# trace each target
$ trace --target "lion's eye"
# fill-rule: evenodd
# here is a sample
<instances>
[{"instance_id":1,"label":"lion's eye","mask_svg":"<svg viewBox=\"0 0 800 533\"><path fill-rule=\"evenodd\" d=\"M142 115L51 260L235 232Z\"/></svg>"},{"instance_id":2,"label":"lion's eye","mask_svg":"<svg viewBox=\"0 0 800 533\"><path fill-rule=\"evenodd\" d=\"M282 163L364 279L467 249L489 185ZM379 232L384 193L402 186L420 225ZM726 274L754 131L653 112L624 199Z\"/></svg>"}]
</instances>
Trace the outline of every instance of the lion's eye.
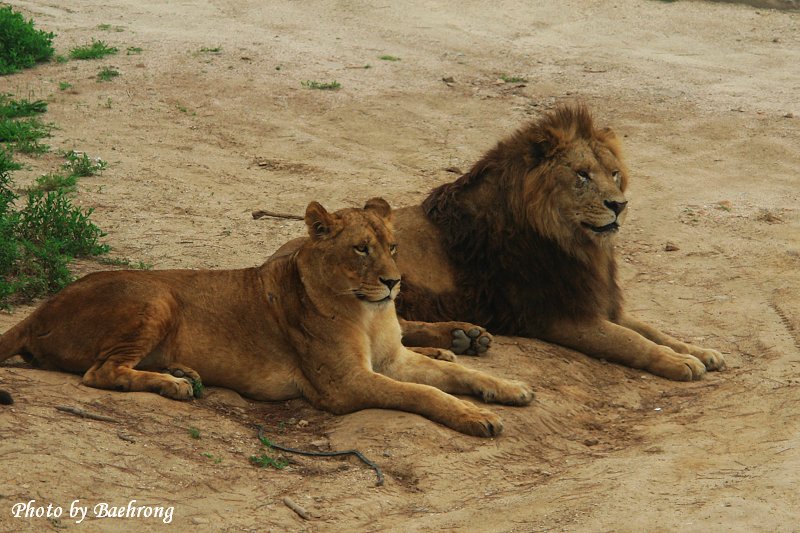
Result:
<instances>
[{"instance_id":1,"label":"lion's eye","mask_svg":"<svg viewBox=\"0 0 800 533\"><path fill-rule=\"evenodd\" d=\"M589 172L585 170L579 170L575 172L583 184L591 180L591 178Z\"/></svg>"},{"instance_id":2,"label":"lion's eye","mask_svg":"<svg viewBox=\"0 0 800 533\"><path fill-rule=\"evenodd\" d=\"M389 248L391 255L395 255L397 252L398 247L397 244L391 244Z\"/></svg>"},{"instance_id":3,"label":"lion's eye","mask_svg":"<svg viewBox=\"0 0 800 533\"><path fill-rule=\"evenodd\" d=\"M354 246L354 250L360 255L364 255L365 256L369 254L369 249L368 245L364 244Z\"/></svg>"},{"instance_id":4,"label":"lion's eye","mask_svg":"<svg viewBox=\"0 0 800 533\"><path fill-rule=\"evenodd\" d=\"M612 172L612 177L615 183L619 186L621 181L621 172L618 170L616 170Z\"/></svg>"}]
</instances>

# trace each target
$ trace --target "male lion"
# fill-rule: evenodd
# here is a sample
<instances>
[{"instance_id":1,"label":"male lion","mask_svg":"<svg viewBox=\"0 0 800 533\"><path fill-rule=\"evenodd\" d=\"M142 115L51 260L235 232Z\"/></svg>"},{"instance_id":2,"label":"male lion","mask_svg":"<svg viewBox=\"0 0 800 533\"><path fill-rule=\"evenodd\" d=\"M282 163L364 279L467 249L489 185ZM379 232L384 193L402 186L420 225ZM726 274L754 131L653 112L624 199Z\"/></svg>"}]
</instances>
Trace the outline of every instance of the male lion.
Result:
<instances>
[{"instance_id":1,"label":"male lion","mask_svg":"<svg viewBox=\"0 0 800 533\"><path fill-rule=\"evenodd\" d=\"M596 129L585 106L562 106L498 143L461 178L434 189L422 205L395 211L396 237L403 252L397 261L404 278L397 306L401 316L410 320L463 320L480 324L495 333L539 338L674 380L698 379L707 371L724 368L724 358L719 352L683 343L627 315L623 310L613 246L614 236L626 216L628 173L622 160L619 141L610 129Z\"/></svg>"},{"instance_id":2,"label":"male lion","mask_svg":"<svg viewBox=\"0 0 800 533\"><path fill-rule=\"evenodd\" d=\"M0 362L17 353L47 368L83 373L83 383L89 386L126 391L152 391L174 399L191 399L194 381L230 388L259 401L306 397L315 407L339 414L367 408L389 408L417 413L467 434L486 437L497 436L503 428L498 415L445 393L474 394L486 401L525 406L534 399L530 388L521 382L498 379L451 362L433 359L404 348L393 301L400 289L400 274L393 257L396 247L390 224L391 209L385 201L376 197L362 209L345 209L332 214L313 201L304 215L310 237L291 254L276 254L260 267L225 271L120 271L92 273L60 292L0 338ZM422 350L433 356L454 357L443 350Z\"/></svg>"}]
</instances>

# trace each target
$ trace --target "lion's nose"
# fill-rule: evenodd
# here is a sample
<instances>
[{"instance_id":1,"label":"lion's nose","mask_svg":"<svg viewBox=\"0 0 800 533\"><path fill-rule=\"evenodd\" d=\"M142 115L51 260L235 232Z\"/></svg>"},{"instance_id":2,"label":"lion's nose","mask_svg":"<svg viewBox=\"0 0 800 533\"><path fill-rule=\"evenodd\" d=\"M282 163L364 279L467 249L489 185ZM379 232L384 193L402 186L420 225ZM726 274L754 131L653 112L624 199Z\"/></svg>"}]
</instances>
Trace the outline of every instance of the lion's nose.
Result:
<instances>
[{"instance_id":1,"label":"lion's nose","mask_svg":"<svg viewBox=\"0 0 800 533\"><path fill-rule=\"evenodd\" d=\"M400 279L386 278L380 277L379 280L391 290L400 282Z\"/></svg>"},{"instance_id":2,"label":"lion's nose","mask_svg":"<svg viewBox=\"0 0 800 533\"><path fill-rule=\"evenodd\" d=\"M606 207L607 207L615 213L615 215L619 215L625 208L628 202L626 201L620 202L608 200L605 200L604 203Z\"/></svg>"}]
</instances>

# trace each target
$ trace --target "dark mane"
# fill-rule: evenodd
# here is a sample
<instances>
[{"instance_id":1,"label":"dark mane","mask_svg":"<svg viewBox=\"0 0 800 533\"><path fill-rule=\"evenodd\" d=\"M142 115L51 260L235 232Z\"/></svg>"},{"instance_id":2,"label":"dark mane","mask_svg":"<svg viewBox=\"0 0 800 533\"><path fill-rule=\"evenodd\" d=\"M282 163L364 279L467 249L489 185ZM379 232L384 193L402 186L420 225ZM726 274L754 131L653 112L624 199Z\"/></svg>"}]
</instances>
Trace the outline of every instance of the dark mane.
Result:
<instances>
[{"instance_id":1,"label":"dark mane","mask_svg":"<svg viewBox=\"0 0 800 533\"><path fill-rule=\"evenodd\" d=\"M465 302L460 309L446 309L448 313L486 326L495 333L537 336L554 320L582 321L596 316L600 309L610 316L618 314L621 307L621 294L616 281L616 266L611 251L584 242L591 259L590 263L567 252L555 241L540 234L527 222L526 209L530 209L525 181L533 176L540 182L547 173L553 154L568 148L577 138L605 142L604 132L595 130L588 110L581 105L558 108L501 141L460 178L434 189L423 203L424 214L441 230L445 250L454 265L458 265L459 285L466 293L459 299ZM430 302L434 306L447 307L443 302ZM414 287L405 286L404 291L415 291ZM546 194L546 190L533 193Z\"/></svg>"}]
</instances>

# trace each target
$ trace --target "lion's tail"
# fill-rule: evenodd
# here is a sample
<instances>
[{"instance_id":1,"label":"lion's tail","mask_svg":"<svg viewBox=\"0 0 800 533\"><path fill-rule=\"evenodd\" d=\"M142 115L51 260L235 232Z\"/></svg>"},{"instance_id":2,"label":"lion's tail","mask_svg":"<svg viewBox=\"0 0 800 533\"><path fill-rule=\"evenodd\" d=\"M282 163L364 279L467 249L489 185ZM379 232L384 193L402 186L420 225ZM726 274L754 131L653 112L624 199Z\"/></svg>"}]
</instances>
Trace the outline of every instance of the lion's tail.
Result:
<instances>
[{"instance_id":1,"label":"lion's tail","mask_svg":"<svg viewBox=\"0 0 800 533\"><path fill-rule=\"evenodd\" d=\"M25 342L27 338L27 320L23 320L22 322L14 326L0 337L0 362L4 361L9 358L15 355L29 355ZM7 391L0 389L0 404L7 405L13 404L13 398Z\"/></svg>"}]
</instances>

